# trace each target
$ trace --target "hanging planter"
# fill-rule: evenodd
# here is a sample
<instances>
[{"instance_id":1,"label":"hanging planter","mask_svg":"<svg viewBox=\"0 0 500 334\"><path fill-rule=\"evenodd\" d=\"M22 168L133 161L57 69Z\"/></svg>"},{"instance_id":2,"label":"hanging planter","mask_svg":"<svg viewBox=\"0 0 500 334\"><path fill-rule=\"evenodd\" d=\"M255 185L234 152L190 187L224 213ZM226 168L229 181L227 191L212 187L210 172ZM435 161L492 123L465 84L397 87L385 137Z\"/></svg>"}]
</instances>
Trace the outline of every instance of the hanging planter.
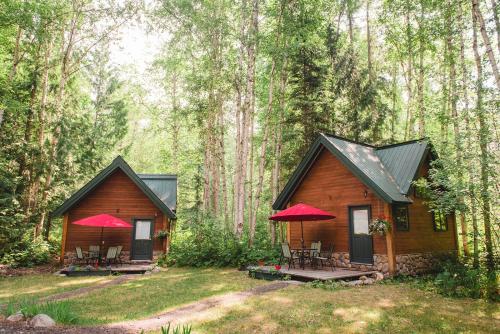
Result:
<instances>
[{"instance_id":1,"label":"hanging planter","mask_svg":"<svg viewBox=\"0 0 500 334\"><path fill-rule=\"evenodd\" d=\"M159 239L160 240L164 240L168 238L169 234L170 233L166 230L160 230L156 232L155 237Z\"/></svg>"},{"instance_id":2,"label":"hanging planter","mask_svg":"<svg viewBox=\"0 0 500 334\"><path fill-rule=\"evenodd\" d=\"M372 235L377 234L383 236L387 234L387 232L389 232L391 228L391 224L390 223L383 215L372 220L369 225L369 234Z\"/></svg>"}]
</instances>

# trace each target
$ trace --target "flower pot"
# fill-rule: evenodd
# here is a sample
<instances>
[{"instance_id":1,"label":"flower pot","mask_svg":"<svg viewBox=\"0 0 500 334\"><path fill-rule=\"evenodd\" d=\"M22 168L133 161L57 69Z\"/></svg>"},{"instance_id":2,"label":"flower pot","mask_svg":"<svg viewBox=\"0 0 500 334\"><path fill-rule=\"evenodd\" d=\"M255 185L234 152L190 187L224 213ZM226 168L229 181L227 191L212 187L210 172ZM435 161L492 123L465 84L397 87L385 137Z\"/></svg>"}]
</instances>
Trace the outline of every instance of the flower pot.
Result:
<instances>
[{"instance_id":1,"label":"flower pot","mask_svg":"<svg viewBox=\"0 0 500 334\"><path fill-rule=\"evenodd\" d=\"M258 265L261 267L265 265L265 264L264 260L258 260Z\"/></svg>"}]
</instances>

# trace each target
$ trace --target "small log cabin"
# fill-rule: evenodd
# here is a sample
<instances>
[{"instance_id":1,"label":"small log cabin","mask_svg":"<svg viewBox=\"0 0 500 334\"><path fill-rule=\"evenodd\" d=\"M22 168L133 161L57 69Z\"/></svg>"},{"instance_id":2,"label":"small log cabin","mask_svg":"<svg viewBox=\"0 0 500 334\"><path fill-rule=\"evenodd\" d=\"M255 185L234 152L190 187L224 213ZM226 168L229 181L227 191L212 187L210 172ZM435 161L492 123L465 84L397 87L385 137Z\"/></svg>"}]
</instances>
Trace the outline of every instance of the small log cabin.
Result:
<instances>
[{"instance_id":1,"label":"small log cabin","mask_svg":"<svg viewBox=\"0 0 500 334\"><path fill-rule=\"evenodd\" d=\"M430 270L442 256L455 256L458 248L455 217L431 210L415 189L412 182L420 177L428 178L430 163L435 157L430 142L426 139L417 140L379 147L353 141L333 135L321 134L310 148L273 205L273 209L280 210L301 202L330 212L336 216L334 220L321 222L304 222L304 238L306 245L314 241L321 241L323 250L333 245L336 264L340 267L377 270L387 274L416 274ZM369 222L376 218L384 218L391 223L391 230L385 235L369 235L368 230ZM290 223L287 226L287 237L291 247L300 248L300 224Z\"/></svg>"},{"instance_id":2,"label":"small log cabin","mask_svg":"<svg viewBox=\"0 0 500 334\"><path fill-rule=\"evenodd\" d=\"M134 228L104 228L103 233L104 246L103 253L111 246L123 246L122 254L125 259L142 261L151 260L159 255L168 251L169 243L169 237L161 240L155 237L156 233L160 231L170 232L176 218L177 184L177 179L176 175L156 174L136 174L123 158L118 156L113 162L68 199L52 213L53 217L63 216L63 227L61 249L61 263L70 262L75 255L75 246L87 251L90 245L99 245L101 236L101 228L76 225L71 222L87 217L105 213L121 219L131 224Z\"/></svg>"}]
</instances>

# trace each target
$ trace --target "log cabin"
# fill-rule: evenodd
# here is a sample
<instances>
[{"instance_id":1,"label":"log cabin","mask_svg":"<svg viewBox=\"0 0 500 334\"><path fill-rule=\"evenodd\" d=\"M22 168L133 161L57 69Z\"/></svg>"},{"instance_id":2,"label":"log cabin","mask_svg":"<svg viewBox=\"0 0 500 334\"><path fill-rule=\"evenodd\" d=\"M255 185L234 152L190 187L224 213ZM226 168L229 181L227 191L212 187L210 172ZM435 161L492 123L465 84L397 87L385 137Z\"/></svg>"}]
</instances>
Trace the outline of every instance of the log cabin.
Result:
<instances>
[{"instance_id":1,"label":"log cabin","mask_svg":"<svg viewBox=\"0 0 500 334\"><path fill-rule=\"evenodd\" d=\"M52 213L53 217L63 217L61 249L61 263L71 262L75 255L75 247L80 247L85 251L92 245L99 245L101 240L101 228L76 225L71 223L83 218L105 213L121 219L131 224L134 228L104 228L102 239L105 243L103 247L119 246L123 247L122 255L126 261L149 261L168 251L169 243L169 237L160 239L155 237L159 231L171 231L176 218L177 186L177 179L176 175L158 174L136 174L123 158L119 156L110 164L70 197Z\"/></svg>"},{"instance_id":2,"label":"log cabin","mask_svg":"<svg viewBox=\"0 0 500 334\"><path fill-rule=\"evenodd\" d=\"M455 256L458 248L456 227L454 215L446 215L438 211L432 211L424 199L415 188L413 181L422 177L427 179L431 161L437 158L428 139L415 140L386 146L375 146L350 140L329 134L320 134L308 151L273 204L273 209L280 210L301 202L332 213L336 218L330 221L318 222L304 222L304 239L306 246L314 241L321 241L325 249L333 245L335 262L338 267L382 271L385 275L396 274L416 274L430 271L442 257ZM287 223L287 238L292 248L300 248L301 236L299 224ZM369 223L376 218L384 219L390 223L389 231L382 235L369 233Z\"/></svg>"}]
</instances>

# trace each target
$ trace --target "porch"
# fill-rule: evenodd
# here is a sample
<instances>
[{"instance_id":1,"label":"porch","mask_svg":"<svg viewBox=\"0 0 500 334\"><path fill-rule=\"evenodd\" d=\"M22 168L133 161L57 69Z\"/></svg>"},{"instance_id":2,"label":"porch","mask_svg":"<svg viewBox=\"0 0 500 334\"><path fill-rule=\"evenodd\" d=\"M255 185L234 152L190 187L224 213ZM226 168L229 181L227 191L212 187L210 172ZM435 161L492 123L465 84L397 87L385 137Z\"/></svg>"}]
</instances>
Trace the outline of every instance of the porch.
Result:
<instances>
[{"instance_id":1,"label":"porch","mask_svg":"<svg viewBox=\"0 0 500 334\"><path fill-rule=\"evenodd\" d=\"M155 266L154 264L149 264L145 263L135 264L126 264L120 265L118 264L114 264L108 267L104 266L98 267L98 268L82 266L76 267L68 266L61 269L59 273L69 276L104 276L116 274L144 274L153 270Z\"/></svg>"}]
</instances>

